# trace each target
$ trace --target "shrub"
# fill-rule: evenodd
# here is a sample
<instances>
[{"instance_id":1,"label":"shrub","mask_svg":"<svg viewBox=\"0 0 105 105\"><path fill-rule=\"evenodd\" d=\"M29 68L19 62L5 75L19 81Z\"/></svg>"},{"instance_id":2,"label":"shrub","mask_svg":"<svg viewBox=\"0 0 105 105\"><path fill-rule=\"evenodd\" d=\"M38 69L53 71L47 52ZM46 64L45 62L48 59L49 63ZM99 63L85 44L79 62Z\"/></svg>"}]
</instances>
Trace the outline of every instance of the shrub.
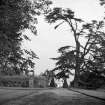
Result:
<instances>
[{"instance_id":1,"label":"shrub","mask_svg":"<svg viewBox=\"0 0 105 105\"><path fill-rule=\"evenodd\" d=\"M1 76L0 79L0 86L14 87L29 87L29 78L24 76Z\"/></svg>"}]
</instances>

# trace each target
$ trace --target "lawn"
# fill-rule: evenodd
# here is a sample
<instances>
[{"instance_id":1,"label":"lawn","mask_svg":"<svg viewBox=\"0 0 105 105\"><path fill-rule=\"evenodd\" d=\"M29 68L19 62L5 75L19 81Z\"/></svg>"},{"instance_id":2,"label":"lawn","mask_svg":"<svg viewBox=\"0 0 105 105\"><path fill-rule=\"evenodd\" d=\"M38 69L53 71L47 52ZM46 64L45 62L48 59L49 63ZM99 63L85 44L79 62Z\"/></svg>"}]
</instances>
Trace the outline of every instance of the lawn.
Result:
<instances>
[{"instance_id":1,"label":"lawn","mask_svg":"<svg viewBox=\"0 0 105 105\"><path fill-rule=\"evenodd\" d=\"M1 88L0 91L0 105L105 105L105 102L101 100L96 99L88 96L86 96L82 94L75 92L65 89L30 89L18 88L20 89L16 88Z\"/></svg>"}]
</instances>

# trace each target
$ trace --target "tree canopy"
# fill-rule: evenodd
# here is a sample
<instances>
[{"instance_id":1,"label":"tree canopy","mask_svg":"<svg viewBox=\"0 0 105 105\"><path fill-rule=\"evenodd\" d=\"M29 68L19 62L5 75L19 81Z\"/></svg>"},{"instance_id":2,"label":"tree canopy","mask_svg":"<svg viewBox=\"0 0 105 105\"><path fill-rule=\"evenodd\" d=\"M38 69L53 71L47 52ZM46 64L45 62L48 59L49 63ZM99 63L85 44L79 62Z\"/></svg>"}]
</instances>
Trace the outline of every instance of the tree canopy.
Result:
<instances>
[{"instance_id":1,"label":"tree canopy","mask_svg":"<svg viewBox=\"0 0 105 105\"><path fill-rule=\"evenodd\" d=\"M56 7L58 8L53 8L51 12L50 13L46 15L46 21L49 23L54 23L58 21L60 22L59 24L55 26L55 30L56 29L65 22L67 23L70 28L71 32L74 37L75 43L75 47L73 46L68 46L62 47L57 51L61 53L60 57L54 58L53 59L58 61L56 63L57 67L53 69L56 70L61 70L61 73L58 74L61 75L63 70L63 73L65 73L73 69L75 70L75 74L74 83L75 87L77 87L79 86L80 78L81 73L86 72L84 71L96 72L100 75L99 71L101 73L105 71L104 68L105 65L104 60L104 44L103 44L105 41L104 24L104 21L99 21L93 20L92 22L88 23L87 23L81 19L77 18L72 10L68 9L64 9L60 8ZM82 38L86 41L83 43L81 39ZM103 51L103 55L102 53Z\"/></svg>"},{"instance_id":2,"label":"tree canopy","mask_svg":"<svg viewBox=\"0 0 105 105\"><path fill-rule=\"evenodd\" d=\"M37 30L36 28L37 20L36 16L41 15L39 14L47 12L49 4L51 4L51 2L47 0L11 0L1 0L0 3L0 14L3 14L1 15L0 16L0 71L4 73L5 74L10 74L14 72L14 73L19 74L22 69L23 65L26 65L28 62L28 65L32 68L33 68L35 63L31 60L34 58L37 58L36 54L32 51L26 51L25 49L21 49L21 43L23 39L29 40L29 38L25 35L22 34L23 30L28 29L30 29L36 36ZM28 57L23 57L24 52L25 53L28 54Z\"/></svg>"}]
</instances>

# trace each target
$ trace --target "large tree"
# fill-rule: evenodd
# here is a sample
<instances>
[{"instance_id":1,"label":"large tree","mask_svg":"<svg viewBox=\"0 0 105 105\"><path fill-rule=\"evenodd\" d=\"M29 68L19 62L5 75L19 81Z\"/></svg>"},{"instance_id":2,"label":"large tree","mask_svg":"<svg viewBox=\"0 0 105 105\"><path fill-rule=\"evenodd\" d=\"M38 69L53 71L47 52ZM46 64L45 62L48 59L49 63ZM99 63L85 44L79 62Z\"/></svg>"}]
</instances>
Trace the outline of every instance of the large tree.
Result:
<instances>
[{"instance_id":1,"label":"large tree","mask_svg":"<svg viewBox=\"0 0 105 105\"><path fill-rule=\"evenodd\" d=\"M16 68L21 66L18 66L22 64L22 62L27 61L27 58L23 58L22 54L23 55L25 51L26 50L21 49L21 43L23 39L25 39L29 40L29 38L25 35L22 34L23 30L28 29L30 29L35 35L37 31L35 25L36 27L37 20L36 16L41 15L39 14L47 12L47 8L50 3L52 3L47 0L1 0L0 3L0 14L3 14L1 15L0 16L0 71L2 71L8 74L7 71L11 69L9 68L13 68L12 67L16 69ZM35 55L34 52L33 55ZM28 60L29 62L29 57Z\"/></svg>"},{"instance_id":2,"label":"large tree","mask_svg":"<svg viewBox=\"0 0 105 105\"><path fill-rule=\"evenodd\" d=\"M78 83L80 72L79 71L80 67L79 58L78 60L79 56L80 48L79 37L82 32L82 30L78 32L78 23L82 22L82 20L77 18L74 16L74 12L73 11L69 9L55 8L46 16L46 19L49 23L53 23L57 21L62 20L62 22L55 27L55 29L60 25L65 22L69 25L70 29L72 32L75 40L76 48L76 58L75 62L76 60L75 75L75 81L78 82L74 85L78 85Z\"/></svg>"},{"instance_id":3,"label":"large tree","mask_svg":"<svg viewBox=\"0 0 105 105\"><path fill-rule=\"evenodd\" d=\"M67 23L70 28L71 32L74 37L75 42L75 46L72 46L73 50L67 51L66 53L62 52L61 57L59 59L57 58L59 60L58 62L58 66L60 64L59 61L61 62L62 62L60 66L57 68L64 69L68 69L70 66L70 68L75 70L74 86L77 87L78 87L80 80L80 75L81 71L85 71L87 68L86 64L88 63L91 59L93 63L94 54L97 48L99 48L100 44L101 41L104 40L104 32L102 30L104 23L103 25L103 21L98 21L100 22L94 21L93 21L90 23L85 23L80 19L76 18L73 11L69 9L55 8L46 16L47 23L54 23L58 21L60 22L59 24L55 26L55 30L57 28L64 23ZM83 44L81 40L82 36L85 40ZM61 50L64 51L66 50ZM68 62L69 60L69 64Z\"/></svg>"}]
</instances>

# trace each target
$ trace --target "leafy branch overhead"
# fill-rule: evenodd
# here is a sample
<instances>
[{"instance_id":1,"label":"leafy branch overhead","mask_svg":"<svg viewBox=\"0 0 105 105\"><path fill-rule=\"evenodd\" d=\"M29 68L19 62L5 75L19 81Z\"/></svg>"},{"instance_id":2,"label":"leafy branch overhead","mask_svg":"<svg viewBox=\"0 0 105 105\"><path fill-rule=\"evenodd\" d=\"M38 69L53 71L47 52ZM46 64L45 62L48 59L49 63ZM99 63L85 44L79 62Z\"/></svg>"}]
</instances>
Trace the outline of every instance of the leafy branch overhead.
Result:
<instances>
[{"instance_id":1,"label":"leafy branch overhead","mask_svg":"<svg viewBox=\"0 0 105 105\"><path fill-rule=\"evenodd\" d=\"M64 20L68 22L70 18L72 21L72 19L79 22L82 22L83 20L76 18L75 19L74 12L73 11L69 9L55 8L47 15L46 14L46 19L49 23L53 23L59 20Z\"/></svg>"},{"instance_id":2,"label":"leafy branch overhead","mask_svg":"<svg viewBox=\"0 0 105 105\"><path fill-rule=\"evenodd\" d=\"M3 14L1 15L0 16L0 69L2 73L8 75L19 74L24 71L24 67L27 71L31 66L31 69L34 69L35 62L34 64L33 59L34 59L38 58L34 52L32 51L26 51L24 52L24 49L21 48L21 44L23 40L23 39L30 40L31 40L28 36L23 34L26 28L27 29L31 30L32 33L37 34L37 31L36 26L38 22L37 21L37 16L39 16L42 12L44 15L45 11L47 13L49 10L49 8L48 8L51 3L49 0L1 0L0 3L0 14ZM28 54L28 57L23 57L24 53L26 53ZM30 67L27 66L27 65L23 67L23 65L28 64L26 63L27 61Z\"/></svg>"}]
</instances>

